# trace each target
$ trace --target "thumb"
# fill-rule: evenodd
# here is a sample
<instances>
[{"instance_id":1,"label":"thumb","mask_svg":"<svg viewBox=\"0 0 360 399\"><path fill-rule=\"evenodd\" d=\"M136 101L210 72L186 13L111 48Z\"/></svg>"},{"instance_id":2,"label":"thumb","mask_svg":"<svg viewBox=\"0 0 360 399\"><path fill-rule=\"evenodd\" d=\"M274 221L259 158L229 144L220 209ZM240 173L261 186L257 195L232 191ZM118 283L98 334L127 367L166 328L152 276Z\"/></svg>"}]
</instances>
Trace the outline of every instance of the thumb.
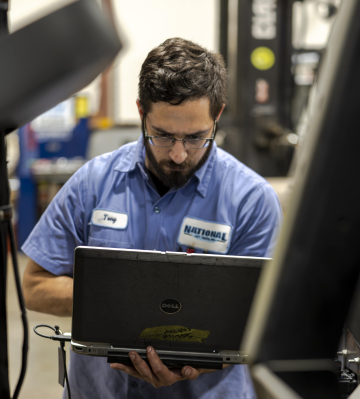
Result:
<instances>
[{"instance_id":1,"label":"thumb","mask_svg":"<svg viewBox=\"0 0 360 399\"><path fill-rule=\"evenodd\" d=\"M191 380L195 380L199 375L200 374L199 371L189 366L185 366L181 371L182 375L187 379Z\"/></svg>"}]
</instances>

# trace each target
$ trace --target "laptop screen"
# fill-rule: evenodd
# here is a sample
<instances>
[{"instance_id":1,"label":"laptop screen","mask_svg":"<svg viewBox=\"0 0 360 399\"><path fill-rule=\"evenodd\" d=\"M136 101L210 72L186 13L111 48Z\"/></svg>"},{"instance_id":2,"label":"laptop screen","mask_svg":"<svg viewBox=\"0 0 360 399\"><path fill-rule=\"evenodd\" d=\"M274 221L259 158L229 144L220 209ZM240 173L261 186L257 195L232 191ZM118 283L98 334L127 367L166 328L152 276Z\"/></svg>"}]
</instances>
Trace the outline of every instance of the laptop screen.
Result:
<instances>
[{"instance_id":1,"label":"laptop screen","mask_svg":"<svg viewBox=\"0 0 360 399\"><path fill-rule=\"evenodd\" d=\"M259 275L265 259L261 258L232 257L208 255L183 255L155 252L106 249L83 247L76 249L74 276L74 295L72 337L76 342L109 344L119 347L146 348L149 344L158 349L209 351L232 350L239 350L241 340Z\"/></svg>"}]
</instances>

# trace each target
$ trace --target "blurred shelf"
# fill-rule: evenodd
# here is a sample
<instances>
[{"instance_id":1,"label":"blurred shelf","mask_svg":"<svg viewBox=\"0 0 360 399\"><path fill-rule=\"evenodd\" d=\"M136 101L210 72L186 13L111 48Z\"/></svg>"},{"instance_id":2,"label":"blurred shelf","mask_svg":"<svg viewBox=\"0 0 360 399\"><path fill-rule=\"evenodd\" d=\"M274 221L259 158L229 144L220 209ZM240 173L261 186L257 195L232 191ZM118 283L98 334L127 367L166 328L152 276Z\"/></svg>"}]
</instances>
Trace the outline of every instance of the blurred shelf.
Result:
<instances>
[{"instance_id":1,"label":"blurred shelf","mask_svg":"<svg viewBox=\"0 0 360 399\"><path fill-rule=\"evenodd\" d=\"M86 163L86 160L82 158L80 159L68 159L62 157L54 160L48 159L39 159L33 162L31 166L31 172L33 176L37 182L43 181L47 181L53 183L58 183L62 184L66 182L78 169Z\"/></svg>"}]
</instances>

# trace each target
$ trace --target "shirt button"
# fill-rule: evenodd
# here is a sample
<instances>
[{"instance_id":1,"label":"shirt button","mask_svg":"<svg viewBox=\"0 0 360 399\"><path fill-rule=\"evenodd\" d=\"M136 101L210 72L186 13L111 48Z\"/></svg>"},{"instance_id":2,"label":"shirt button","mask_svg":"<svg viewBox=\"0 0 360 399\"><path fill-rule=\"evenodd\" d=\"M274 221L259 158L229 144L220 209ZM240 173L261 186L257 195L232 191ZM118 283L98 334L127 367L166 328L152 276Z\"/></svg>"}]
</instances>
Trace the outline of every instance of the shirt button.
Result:
<instances>
[{"instance_id":1,"label":"shirt button","mask_svg":"<svg viewBox=\"0 0 360 399\"><path fill-rule=\"evenodd\" d=\"M155 213L158 214L162 211L161 210L159 207L155 207L154 210Z\"/></svg>"},{"instance_id":2,"label":"shirt button","mask_svg":"<svg viewBox=\"0 0 360 399\"><path fill-rule=\"evenodd\" d=\"M137 388L138 384L136 382L132 382L131 386L134 388Z\"/></svg>"}]
</instances>

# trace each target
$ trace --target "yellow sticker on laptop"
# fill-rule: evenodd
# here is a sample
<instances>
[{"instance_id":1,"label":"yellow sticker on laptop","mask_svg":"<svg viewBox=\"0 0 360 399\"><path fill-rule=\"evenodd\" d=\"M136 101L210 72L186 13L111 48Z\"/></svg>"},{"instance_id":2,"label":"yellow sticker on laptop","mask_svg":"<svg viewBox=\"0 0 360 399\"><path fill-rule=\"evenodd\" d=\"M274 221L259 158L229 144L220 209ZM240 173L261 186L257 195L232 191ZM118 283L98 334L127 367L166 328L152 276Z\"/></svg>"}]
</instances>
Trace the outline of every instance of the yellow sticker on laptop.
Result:
<instances>
[{"instance_id":1,"label":"yellow sticker on laptop","mask_svg":"<svg viewBox=\"0 0 360 399\"><path fill-rule=\"evenodd\" d=\"M162 326L147 328L140 333L140 338L147 339L159 340L172 341L195 342L205 343L211 331L194 329L186 327L175 325L171 326Z\"/></svg>"}]
</instances>

